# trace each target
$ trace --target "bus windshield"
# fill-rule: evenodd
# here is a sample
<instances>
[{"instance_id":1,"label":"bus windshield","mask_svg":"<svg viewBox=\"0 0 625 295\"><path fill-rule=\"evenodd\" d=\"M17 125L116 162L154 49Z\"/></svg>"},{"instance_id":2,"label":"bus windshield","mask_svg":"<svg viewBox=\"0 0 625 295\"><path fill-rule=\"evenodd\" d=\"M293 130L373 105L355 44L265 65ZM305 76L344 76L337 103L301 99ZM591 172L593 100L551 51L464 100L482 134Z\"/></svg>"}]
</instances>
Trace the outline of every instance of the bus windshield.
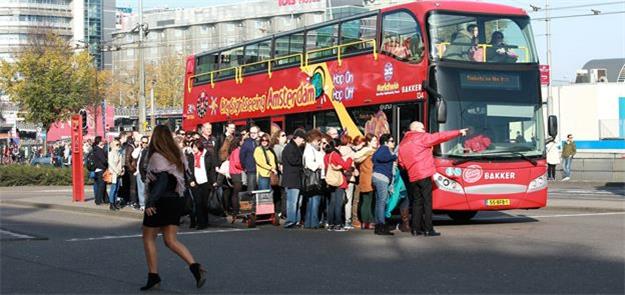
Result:
<instances>
[{"instance_id":1,"label":"bus windshield","mask_svg":"<svg viewBox=\"0 0 625 295\"><path fill-rule=\"evenodd\" d=\"M534 63L538 60L533 39L529 17L517 17L482 15L471 15L435 13L428 17L429 33L431 48L431 59L436 60L447 60L483 63Z\"/></svg>"},{"instance_id":2,"label":"bus windshield","mask_svg":"<svg viewBox=\"0 0 625 295\"><path fill-rule=\"evenodd\" d=\"M439 131L469 128L468 135L443 144L438 152L440 156L497 158L504 157L525 157L542 156L544 149L544 131L542 103L535 87L531 87L530 81L537 78L536 71L503 72L495 71L466 70L440 67L436 75L436 81L440 92L447 102L447 119L445 123L438 126Z\"/></svg>"}]
</instances>

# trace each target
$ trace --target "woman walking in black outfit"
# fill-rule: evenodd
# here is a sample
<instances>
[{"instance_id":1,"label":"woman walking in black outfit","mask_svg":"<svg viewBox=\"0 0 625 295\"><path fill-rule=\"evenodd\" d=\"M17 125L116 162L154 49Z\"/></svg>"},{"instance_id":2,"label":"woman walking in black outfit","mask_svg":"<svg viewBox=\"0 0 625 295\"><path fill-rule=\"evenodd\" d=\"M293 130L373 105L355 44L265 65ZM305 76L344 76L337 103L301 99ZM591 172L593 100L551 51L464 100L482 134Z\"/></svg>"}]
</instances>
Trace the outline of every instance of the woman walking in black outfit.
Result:
<instances>
[{"instance_id":1,"label":"woman walking in black outfit","mask_svg":"<svg viewBox=\"0 0 625 295\"><path fill-rule=\"evenodd\" d=\"M176 144L168 127L160 125L154 128L148 151L148 162L146 182L146 207L143 222L143 240L148 268L148 280L146 286L142 287L142 291L148 290L159 285L161 280L158 274L157 261L156 238L159 232L162 232L165 245L184 260L188 265L196 281L197 288L202 287L206 280L205 271L195 260L187 248L176 239L180 218L184 210L184 193L185 187L184 172L185 166L182 153Z\"/></svg>"}]
</instances>

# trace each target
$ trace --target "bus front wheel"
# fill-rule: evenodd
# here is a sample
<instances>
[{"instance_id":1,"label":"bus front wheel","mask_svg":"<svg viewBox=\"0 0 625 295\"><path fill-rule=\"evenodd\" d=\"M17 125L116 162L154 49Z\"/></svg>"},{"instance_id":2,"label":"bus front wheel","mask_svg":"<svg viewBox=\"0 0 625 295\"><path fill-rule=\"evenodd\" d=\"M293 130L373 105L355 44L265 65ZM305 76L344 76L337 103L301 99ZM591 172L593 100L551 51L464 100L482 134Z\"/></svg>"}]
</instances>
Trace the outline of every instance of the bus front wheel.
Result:
<instances>
[{"instance_id":1,"label":"bus front wheel","mask_svg":"<svg viewBox=\"0 0 625 295\"><path fill-rule=\"evenodd\" d=\"M457 222L467 222L471 220L477 213L477 211L452 211L447 213L450 218Z\"/></svg>"}]
</instances>

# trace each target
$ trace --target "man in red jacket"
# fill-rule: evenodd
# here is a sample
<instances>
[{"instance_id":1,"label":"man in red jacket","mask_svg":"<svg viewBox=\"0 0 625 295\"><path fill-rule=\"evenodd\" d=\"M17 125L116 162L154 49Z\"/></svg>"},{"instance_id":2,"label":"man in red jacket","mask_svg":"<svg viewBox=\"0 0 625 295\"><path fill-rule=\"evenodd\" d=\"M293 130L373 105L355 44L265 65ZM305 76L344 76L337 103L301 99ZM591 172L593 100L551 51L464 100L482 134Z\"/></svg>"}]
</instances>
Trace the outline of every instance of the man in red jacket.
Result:
<instances>
[{"instance_id":1,"label":"man in red jacket","mask_svg":"<svg viewBox=\"0 0 625 295\"><path fill-rule=\"evenodd\" d=\"M412 235L436 236L440 235L438 232L434 231L432 223L432 182L431 177L436 171L432 151L432 147L452 139L461 135L466 136L467 129L447 131L430 134L425 131L424 126L421 122L415 121L410 124L410 131L406 133L399 146L398 157L400 167L406 171L409 179L408 186L409 196L413 205L412 210Z\"/></svg>"}]
</instances>

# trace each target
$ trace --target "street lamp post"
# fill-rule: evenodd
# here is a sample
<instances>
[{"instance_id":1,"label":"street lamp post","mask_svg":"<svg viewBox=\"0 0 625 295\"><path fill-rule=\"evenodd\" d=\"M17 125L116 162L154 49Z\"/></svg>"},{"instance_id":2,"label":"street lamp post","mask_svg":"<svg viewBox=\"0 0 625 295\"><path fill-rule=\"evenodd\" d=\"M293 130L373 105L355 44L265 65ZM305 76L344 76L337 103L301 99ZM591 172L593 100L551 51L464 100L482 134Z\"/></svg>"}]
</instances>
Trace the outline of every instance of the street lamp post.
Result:
<instances>
[{"instance_id":1,"label":"street lamp post","mask_svg":"<svg viewBox=\"0 0 625 295\"><path fill-rule=\"evenodd\" d=\"M152 82L150 92L151 107L151 111L150 124L153 131L156 126L155 111L154 91L154 88L156 84L156 80L152 80Z\"/></svg>"},{"instance_id":2,"label":"street lamp post","mask_svg":"<svg viewBox=\"0 0 625 295\"><path fill-rule=\"evenodd\" d=\"M548 115L553 115L553 108L552 85L552 81L551 77L553 72L552 65L551 39L551 30L550 7L550 1L546 0L545 6L545 10L546 18L545 16L546 26L546 56L547 64L549 67L549 73L550 71L549 78L547 88L547 109Z\"/></svg>"},{"instance_id":3,"label":"street lamp post","mask_svg":"<svg viewBox=\"0 0 625 295\"><path fill-rule=\"evenodd\" d=\"M139 109L139 130L141 133L145 133L146 111L145 88L145 70L144 66L143 45L144 30L145 30L143 22L143 11L142 0L139 0L139 10L138 14L139 18L139 27L138 25L139 40L137 48L138 52L139 82L139 95L138 99Z\"/></svg>"}]
</instances>

